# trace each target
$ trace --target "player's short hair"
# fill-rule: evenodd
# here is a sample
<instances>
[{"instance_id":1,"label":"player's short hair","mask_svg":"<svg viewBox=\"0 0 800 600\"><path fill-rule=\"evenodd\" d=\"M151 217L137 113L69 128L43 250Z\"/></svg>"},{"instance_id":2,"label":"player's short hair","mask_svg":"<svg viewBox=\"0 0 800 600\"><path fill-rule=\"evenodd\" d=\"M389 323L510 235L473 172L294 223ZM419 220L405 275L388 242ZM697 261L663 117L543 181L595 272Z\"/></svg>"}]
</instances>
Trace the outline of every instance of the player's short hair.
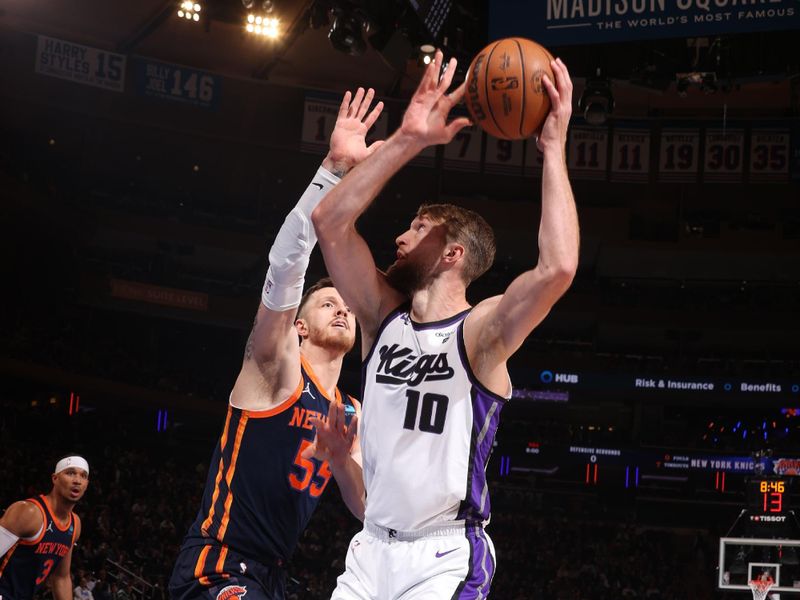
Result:
<instances>
[{"instance_id":1,"label":"player's short hair","mask_svg":"<svg viewBox=\"0 0 800 600\"><path fill-rule=\"evenodd\" d=\"M448 242L455 242L464 246L466 250L464 257L464 267L462 271L462 277L467 285L485 273L491 266L494 260L496 249L496 245L494 233L491 227L482 216L471 210L450 204L422 204L417 211L417 217L426 217L436 223L440 223L446 225L446 238Z\"/></svg>"},{"instance_id":2,"label":"player's short hair","mask_svg":"<svg viewBox=\"0 0 800 600\"><path fill-rule=\"evenodd\" d=\"M330 287L335 287L331 278L329 277L323 277L306 289L301 299L296 315L295 319L301 318L302 311L306 303L315 292L323 288Z\"/></svg>"}]
</instances>

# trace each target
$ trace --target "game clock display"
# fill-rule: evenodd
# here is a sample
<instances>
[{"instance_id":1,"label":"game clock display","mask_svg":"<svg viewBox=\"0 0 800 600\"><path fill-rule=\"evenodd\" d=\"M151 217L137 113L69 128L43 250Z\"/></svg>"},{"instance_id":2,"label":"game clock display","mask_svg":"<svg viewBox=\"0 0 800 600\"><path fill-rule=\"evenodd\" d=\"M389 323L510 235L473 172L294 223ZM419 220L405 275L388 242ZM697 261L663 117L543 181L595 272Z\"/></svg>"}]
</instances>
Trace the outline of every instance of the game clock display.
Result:
<instances>
[{"instance_id":1,"label":"game clock display","mask_svg":"<svg viewBox=\"0 0 800 600\"><path fill-rule=\"evenodd\" d=\"M752 512L767 515L780 515L785 513L788 508L788 482L784 479L754 478L749 481L748 505Z\"/></svg>"}]
</instances>

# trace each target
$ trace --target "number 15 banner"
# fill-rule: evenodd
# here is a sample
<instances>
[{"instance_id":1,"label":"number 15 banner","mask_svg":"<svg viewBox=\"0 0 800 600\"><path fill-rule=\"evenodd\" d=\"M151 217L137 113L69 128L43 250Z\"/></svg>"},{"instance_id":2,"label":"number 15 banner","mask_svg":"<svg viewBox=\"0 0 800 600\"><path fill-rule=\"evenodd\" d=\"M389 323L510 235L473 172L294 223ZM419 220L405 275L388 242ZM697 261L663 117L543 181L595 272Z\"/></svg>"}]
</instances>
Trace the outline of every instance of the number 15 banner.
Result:
<instances>
[{"instance_id":1,"label":"number 15 banner","mask_svg":"<svg viewBox=\"0 0 800 600\"><path fill-rule=\"evenodd\" d=\"M126 56L50 37L38 35L35 65L35 73L118 92L122 92L124 87Z\"/></svg>"}]
</instances>

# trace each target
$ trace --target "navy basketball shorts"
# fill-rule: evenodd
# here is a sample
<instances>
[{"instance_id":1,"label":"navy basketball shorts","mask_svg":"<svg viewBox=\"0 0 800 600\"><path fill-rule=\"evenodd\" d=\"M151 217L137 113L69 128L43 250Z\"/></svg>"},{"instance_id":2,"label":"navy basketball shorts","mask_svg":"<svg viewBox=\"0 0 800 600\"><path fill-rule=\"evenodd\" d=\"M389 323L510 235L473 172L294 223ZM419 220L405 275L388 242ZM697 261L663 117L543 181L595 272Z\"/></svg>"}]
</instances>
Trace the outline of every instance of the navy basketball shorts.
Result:
<instances>
[{"instance_id":1,"label":"navy basketball shorts","mask_svg":"<svg viewBox=\"0 0 800 600\"><path fill-rule=\"evenodd\" d=\"M268 566L238 554L226 546L214 541L208 544L181 548L169 584L169 592L172 600L285 600L285 569L277 564Z\"/></svg>"}]
</instances>

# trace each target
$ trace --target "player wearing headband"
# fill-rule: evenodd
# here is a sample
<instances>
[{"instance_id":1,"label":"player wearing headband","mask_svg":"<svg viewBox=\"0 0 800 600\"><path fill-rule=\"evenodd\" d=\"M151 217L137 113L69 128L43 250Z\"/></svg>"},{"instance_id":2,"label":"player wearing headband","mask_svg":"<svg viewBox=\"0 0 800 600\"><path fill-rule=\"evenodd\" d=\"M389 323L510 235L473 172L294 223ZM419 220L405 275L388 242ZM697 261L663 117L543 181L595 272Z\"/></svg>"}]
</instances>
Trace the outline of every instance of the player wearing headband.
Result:
<instances>
[{"instance_id":1,"label":"player wearing headband","mask_svg":"<svg viewBox=\"0 0 800 600\"><path fill-rule=\"evenodd\" d=\"M10 506L0 518L0 596L0 600L30 600L50 576L54 600L73 600L73 589L70 571L72 548L80 536L81 526L80 520L73 510L78 501L83 497L89 483L89 464L82 456L69 455L59 460L52 475L53 487L48 494L16 502Z\"/></svg>"}]
</instances>

